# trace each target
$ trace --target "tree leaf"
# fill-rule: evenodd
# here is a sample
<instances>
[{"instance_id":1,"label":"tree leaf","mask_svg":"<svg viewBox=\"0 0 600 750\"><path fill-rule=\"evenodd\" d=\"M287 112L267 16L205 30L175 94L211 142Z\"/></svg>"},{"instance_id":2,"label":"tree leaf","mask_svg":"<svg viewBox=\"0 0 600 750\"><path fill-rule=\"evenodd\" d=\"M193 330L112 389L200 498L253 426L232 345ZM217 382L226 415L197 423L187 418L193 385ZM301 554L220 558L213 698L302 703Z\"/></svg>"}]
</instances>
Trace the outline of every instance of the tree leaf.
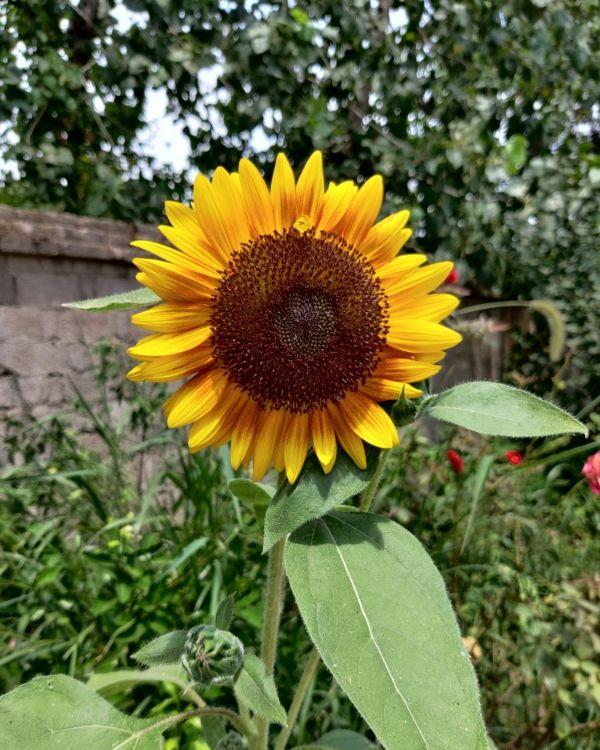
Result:
<instances>
[{"instance_id":1,"label":"tree leaf","mask_svg":"<svg viewBox=\"0 0 600 750\"><path fill-rule=\"evenodd\" d=\"M264 662L255 655L249 654L245 657L244 665L234 685L234 690L236 697L258 715L283 726L287 725L287 716L279 700L273 677L267 674Z\"/></svg>"},{"instance_id":2,"label":"tree leaf","mask_svg":"<svg viewBox=\"0 0 600 750\"><path fill-rule=\"evenodd\" d=\"M436 418L484 434L511 437L535 437L571 433L581 433L587 436L588 430L584 425L572 416L558 407L530 393L503 384L484 381L475 381L456 386L426 401L421 412L421 416L425 414Z\"/></svg>"},{"instance_id":3,"label":"tree leaf","mask_svg":"<svg viewBox=\"0 0 600 750\"><path fill-rule=\"evenodd\" d=\"M167 666L162 668L136 669L124 669L107 672L92 673L87 682L87 686L93 690L106 696L121 692L137 684L166 682L175 684L184 689L189 685L189 681L184 675L183 669L179 667Z\"/></svg>"},{"instance_id":4,"label":"tree leaf","mask_svg":"<svg viewBox=\"0 0 600 750\"><path fill-rule=\"evenodd\" d=\"M379 451L375 449L367 449L367 468L361 471L345 453L338 455L334 468L328 475L324 473L315 455L309 456L297 482L291 485L286 482L278 491L268 509L265 518L263 552L268 551L273 545L287 534L291 533L311 519L320 517L338 505L343 504L362 491L368 484L377 466Z\"/></svg>"},{"instance_id":5,"label":"tree leaf","mask_svg":"<svg viewBox=\"0 0 600 750\"><path fill-rule=\"evenodd\" d=\"M231 594L223 599L218 606L215 616L215 627L222 630L228 630L233 619L235 600L235 594Z\"/></svg>"},{"instance_id":6,"label":"tree leaf","mask_svg":"<svg viewBox=\"0 0 600 750\"><path fill-rule=\"evenodd\" d=\"M367 513L334 512L306 524L291 536L287 545L285 563L290 584L306 626L326 665L387 750L485 750L487 743L479 703L475 674L462 642L442 578L420 543L407 531L391 520Z\"/></svg>"},{"instance_id":7,"label":"tree leaf","mask_svg":"<svg viewBox=\"0 0 600 750\"><path fill-rule=\"evenodd\" d=\"M138 651L133 654L133 659L142 664L149 666L175 664L179 663L184 648L187 635L187 630L176 630L157 637L143 646Z\"/></svg>"},{"instance_id":8,"label":"tree leaf","mask_svg":"<svg viewBox=\"0 0 600 750\"><path fill-rule=\"evenodd\" d=\"M375 746L368 740L361 735L351 730L334 730L322 736L317 742L317 744L332 750L375 750Z\"/></svg>"},{"instance_id":9,"label":"tree leaf","mask_svg":"<svg viewBox=\"0 0 600 750\"><path fill-rule=\"evenodd\" d=\"M157 722L127 716L116 709L90 688L64 674L48 677L39 677L19 687L0 698L0 747L16 750L30 750L37 747L46 750L80 750L87 747L97 750L159 750L161 743L161 728L152 726Z\"/></svg>"},{"instance_id":10,"label":"tree leaf","mask_svg":"<svg viewBox=\"0 0 600 750\"><path fill-rule=\"evenodd\" d=\"M71 302L62 304L62 306L72 309L96 312L119 311L138 309L159 303L162 299L150 290L145 287L122 293L90 299Z\"/></svg>"}]
</instances>

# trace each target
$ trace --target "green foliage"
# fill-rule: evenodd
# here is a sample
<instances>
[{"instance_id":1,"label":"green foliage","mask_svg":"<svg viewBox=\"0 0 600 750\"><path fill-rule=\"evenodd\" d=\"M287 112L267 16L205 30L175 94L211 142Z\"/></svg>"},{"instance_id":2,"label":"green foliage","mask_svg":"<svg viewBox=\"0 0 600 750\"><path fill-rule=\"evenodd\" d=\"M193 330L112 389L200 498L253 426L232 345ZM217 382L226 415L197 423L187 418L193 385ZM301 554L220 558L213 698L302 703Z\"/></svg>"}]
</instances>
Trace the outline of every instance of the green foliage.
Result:
<instances>
[{"instance_id":1,"label":"green foliage","mask_svg":"<svg viewBox=\"0 0 600 750\"><path fill-rule=\"evenodd\" d=\"M587 436L588 430L584 425L569 414L550 403L527 392L499 383L483 381L476 381L455 386L427 400L422 409L422 413L482 434L512 437L531 437L548 436L569 433L581 433Z\"/></svg>"},{"instance_id":2,"label":"green foliage","mask_svg":"<svg viewBox=\"0 0 600 750\"><path fill-rule=\"evenodd\" d=\"M269 550L279 539L292 532L307 521L321 516L338 505L343 504L362 491L369 483L377 466L378 458L378 450L369 450L367 456L367 466L364 471L357 468L354 462L344 453L340 453L335 465L329 474L324 474L315 455L309 457L297 482L293 485L285 484L276 494L267 510L265 519L263 551Z\"/></svg>"},{"instance_id":3,"label":"green foliage","mask_svg":"<svg viewBox=\"0 0 600 750\"><path fill-rule=\"evenodd\" d=\"M147 307L160 301L160 298L153 292L146 288L140 288L133 291L124 293L111 295L93 299L64 303L63 307L94 312L116 311L118 310L123 311Z\"/></svg>"},{"instance_id":4,"label":"green foliage","mask_svg":"<svg viewBox=\"0 0 600 750\"><path fill-rule=\"evenodd\" d=\"M166 669L134 670L131 654L143 643L174 629L213 621L225 595L237 591L235 618L230 629L246 644L257 644L262 614L259 590L263 583L262 530L251 508L237 502L225 488L232 475L213 451L189 457L182 434L165 431L159 406L165 394L161 387L132 386L122 379L124 363L104 346L99 349L98 391L122 399L118 409L76 400L75 407L43 421L5 424L7 461L0 473L0 641L7 645L0 656L0 689L7 690L40 674L63 673L87 681L126 714L159 719L191 707L183 673ZM392 452L375 499L375 510L401 524L420 539L441 571L464 635L473 639L486 722L499 750L533 750L554 745L561 750L593 750L593 726L600 718L597 671L600 600L595 572L600 567L598 506L579 475L586 453L597 449L597 433L586 448L580 438L489 443L438 424L435 443L405 428L400 448ZM364 723L324 668L312 684L289 745L311 746L333 729L348 729L373 740ZM299 615L288 599L280 637L277 681L281 705L288 707L310 646ZM165 750L206 750L212 717L165 730ZM466 470L457 476L446 464L445 452L450 446L462 453ZM486 454L495 457L479 492L475 467ZM207 699L235 708L230 693L216 686L206 694ZM527 457L520 467L510 466L502 456L508 447L520 449ZM200 537L208 540L191 555L181 556ZM477 510L468 521L478 491Z\"/></svg>"},{"instance_id":5,"label":"green foliage","mask_svg":"<svg viewBox=\"0 0 600 750\"><path fill-rule=\"evenodd\" d=\"M165 634L154 639L133 654L131 657L141 664L148 666L178 664L183 654L187 636L187 631L183 630L177 630Z\"/></svg>"},{"instance_id":6,"label":"green foliage","mask_svg":"<svg viewBox=\"0 0 600 750\"><path fill-rule=\"evenodd\" d=\"M387 750L461 747L483 750L488 746L481 715L476 678L461 641L455 619L440 575L423 548L413 536L393 521L366 513L330 513L303 526L290 537L286 550L286 571L305 624L326 665ZM343 625L348 620L353 622L351 630Z\"/></svg>"},{"instance_id":7,"label":"green foliage","mask_svg":"<svg viewBox=\"0 0 600 750\"><path fill-rule=\"evenodd\" d=\"M236 696L258 715L285 726L286 722L286 713L281 704L278 695L273 676L267 674L264 662L254 654L248 654L244 661L244 666L235 683L234 688Z\"/></svg>"},{"instance_id":8,"label":"green foliage","mask_svg":"<svg viewBox=\"0 0 600 750\"><path fill-rule=\"evenodd\" d=\"M153 722L124 715L88 687L67 676L57 675L50 677L40 677L17 688L0 699L0 738L4 747L20 750L42 747L48 750L79 750L93 741L94 750L114 750L118 747L124 750L160 750L160 728L150 729Z\"/></svg>"}]
</instances>

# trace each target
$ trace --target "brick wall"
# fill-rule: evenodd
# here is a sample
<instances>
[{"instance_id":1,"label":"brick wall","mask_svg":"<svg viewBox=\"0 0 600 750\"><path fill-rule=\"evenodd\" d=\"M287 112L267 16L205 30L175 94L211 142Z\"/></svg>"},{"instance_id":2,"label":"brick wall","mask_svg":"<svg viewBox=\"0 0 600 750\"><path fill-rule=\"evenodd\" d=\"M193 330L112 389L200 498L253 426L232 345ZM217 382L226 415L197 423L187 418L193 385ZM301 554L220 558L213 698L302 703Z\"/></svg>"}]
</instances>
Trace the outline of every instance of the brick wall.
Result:
<instances>
[{"instance_id":1,"label":"brick wall","mask_svg":"<svg viewBox=\"0 0 600 750\"><path fill-rule=\"evenodd\" d=\"M65 406L73 394L69 379L73 379L86 395L93 399L95 386L91 374L90 348L102 337L128 342L134 338L134 329L130 326L127 313L92 314L72 311L61 307L62 302L98 296L135 288L135 270L130 261L135 251L128 245L134 237L157 238L155 227L62 214L20 210L0 205L0 423L6 415L42 417Z\"/></svg>"}]
</instances>

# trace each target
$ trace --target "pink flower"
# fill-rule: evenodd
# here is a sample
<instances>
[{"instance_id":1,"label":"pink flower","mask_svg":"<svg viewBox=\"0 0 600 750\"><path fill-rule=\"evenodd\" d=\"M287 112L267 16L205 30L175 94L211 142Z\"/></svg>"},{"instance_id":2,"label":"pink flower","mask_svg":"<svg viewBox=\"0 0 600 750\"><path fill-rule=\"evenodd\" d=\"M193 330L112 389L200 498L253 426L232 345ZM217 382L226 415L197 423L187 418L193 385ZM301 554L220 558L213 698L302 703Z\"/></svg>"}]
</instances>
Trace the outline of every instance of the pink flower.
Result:
<instances>
[{"instance_id":1,"label":"pink flower","mask_svg":"<svg viewBox=\"0 0 600 750\"><path fill-rule=\"evenodd\" d=\"M456 284L459 280L459 276L458 272L455 267L453 267L445 281L446 284Z\"/></svg>"},{"instance_id":2,"label":"pink flower","mask_svg":"<svg viewBox=\"0 0 600 750\"><path fill-rule=\"evenodd\" d=\"M462 472L464 467L464 463L462 458L456 451L452 450L448 450L446 454L448 460L454 472L458 474Z\"/></svg>"},{"instance_id":3,"label":"pink flower","mask_svg":"<svg viewBox=\"0 0 600 750\"><path fill-rule=\"evenodd\" d=\"M511 464L518 465L522 463L524 456L518 451L514 450L510 450L505 453L505 456Z\"/></svg>"},{"instance_id":4,"label":"pink flower","mask_svg":"<svg viewBox=\"0 0 600 750\"><path fill-rule=\"evenodd\" d=\"M582 473L587 480L590 488L593 493L600 496L600 450L588 457L583 467Z\"/></svg>"}]
</instances>

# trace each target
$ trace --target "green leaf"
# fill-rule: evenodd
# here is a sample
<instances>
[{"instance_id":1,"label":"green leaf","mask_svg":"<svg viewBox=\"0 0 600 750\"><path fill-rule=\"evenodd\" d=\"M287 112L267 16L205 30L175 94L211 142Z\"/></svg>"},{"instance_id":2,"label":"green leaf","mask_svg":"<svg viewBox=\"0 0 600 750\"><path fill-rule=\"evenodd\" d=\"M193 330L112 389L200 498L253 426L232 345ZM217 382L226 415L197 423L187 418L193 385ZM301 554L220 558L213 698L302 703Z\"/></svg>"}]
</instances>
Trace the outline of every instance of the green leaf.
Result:
<instances>
[{"instance_id":1,"label":"green leaf","mask_svg":"<svg viewBox=\"0 0 600 750\"><path fill-rule=\"evenodd\" d=\"M511 174L515 174L522 169L527 160L528 141L526 137L516 133L509 138L504 148L507 170Z\"/></svg>"},{"instance_id":2,"label":"green leaf","mask_svg":"<svg viewBox=\"0 0 600 750\"><path fill-rule=\"evenodd\" d=\"M286 482L275 495L265 517L263 552L268 551L273 545L287 534L291 533L309 520L320 517L337 506L343 504L362 491L368 484L377 466L379 451L371 448L367 452L367 468L361 471L345 453L340 452L333 469L328 475L324 473L315 455L309 456L297 482L291 485Z\"/></svg>"},{"instance_id":3,"label":"green leaf","mask_svg":"<svg viewBox=\"0 0 600 750\"><path fill-rule=\"evenodd\" d=\"M240 501L250 506L259 506L266 507L270 502L275 492L273 488L244 478L237 478L229 481L228 488Z\"/></svg>"},{"instance_id":4,"label":"green leaf","mask_svg":"<svg viewBox=\"0 0 600 750\"><path fill-rule=\"evenodd\" d=\"M152 726L157 722L127 716L116 709L90 688L67 676L57 675L49 677L39 677L19 687L0 698L0 747L16 750L31 750L36 747L45 750L80 750L87 747L97 750L159 750L161 743L161 728Z\"/></svg>"},{"instance_id":5,"label":"green leaf","mask_svg":"<svg viewBox=\"0 0 600 750\"><path fill-rule=\"evenodd\" d=\"M215 627L222 630L228 630L233 619L235 599L235 593L226 597L220 602L215 615Z\"/></svg>"},{"instance_id":6,"label":"green leaf","mask_svg":"<svg viewBox=\"0 0 600 750\"><path fill-rule=\"evenodd\" d=\"M283 726L287 725L287 717L278 697L273 677L267 675L265 664L261 659L249 653L245 658L244 665L234 685L234 690L236 697L258 715Z\"/></svg>"},{"instance_id":7,"label":"green leaf","mask_svg":"<svg viewBox=\"0 0 600 750\"><path fill-rule=\"evenodd\" d=\"M558 407L532 394L503 384L484 381L477 381L458 385L426 401L420 413L484 434L511 437L535 437L571 433L581 433L587 436L588 430L584 425L572 416Z\"/></svg>"},{"instance_id":8,"label":"green leaf","mask_svg":"<svg viewBox=\"0 0 600 750\"><path fill-rule=\"evenodd\" d=\"M317 742L317 744L332 750L375 750L375 746L369 741L361 735L355 732L348 730L334 730L321 737Z\"/></svg>"},{"instance_id":9,"label":"green leaf","mask_svg":"<svg viewBox=\"0 0 600 750\"><path fill-rule=\"evenodd\" d=\"M153 292L146 288L139 288L132 291L91 299L65 303L61 306L73 309L95 312L120 311L142 308L159 303L162 300Z\"/></svg>"},{"instance_id":10,"label":"green leaf","mask_svg":"<svg viewBox=\"0 0 600 750\"><path fill-rule=\"evenodd\" d=\"M484 455L479 462L475 476L470 512L462 544L461 545L459 556L461 557L471 537L473 527L479 502L488 474L495 459L495 455Z\"/></svg>"},{"instance_id":11,"label":"green leaf","mask_svg":"<svg viewBox=\"0 0 600 750\"><path fill-rule=\"evenodd\" d=\"M109 696L123 691L138 684L159 683L173 683L185 690L189 684L181 667L168 666L160 668L138 669L125 669L106 672L93 673L87 681L87 686L105 696Z\"/></svg>"},{"instance_id":12,"label":"green leaf","mask_svg":"<svg viewBox=\"0 0 600 750\"><path fill-rule=\"evenodd\" d=\"M133 658L138 662L147 666L152 666L179 663L181 657L183 653L187 635L187 630L177 630L165 634L154 639L133 654Z\"/></svg>"},{"instance_id":13,"label":"green leaf","mask_svg":"<svg viewBox=\"0 0 600 750\"><path fill-rule=\"evenodd\" d=\"M326 665L387 750L485 750L487 743L479 703L477 682L471 663L464 649L442 578L420 543L407 531L389 519L366 513L336 512L306 524L291 536L287 545L285 560L289 581L306 626Z\"/></svg>"}]
</instances>

